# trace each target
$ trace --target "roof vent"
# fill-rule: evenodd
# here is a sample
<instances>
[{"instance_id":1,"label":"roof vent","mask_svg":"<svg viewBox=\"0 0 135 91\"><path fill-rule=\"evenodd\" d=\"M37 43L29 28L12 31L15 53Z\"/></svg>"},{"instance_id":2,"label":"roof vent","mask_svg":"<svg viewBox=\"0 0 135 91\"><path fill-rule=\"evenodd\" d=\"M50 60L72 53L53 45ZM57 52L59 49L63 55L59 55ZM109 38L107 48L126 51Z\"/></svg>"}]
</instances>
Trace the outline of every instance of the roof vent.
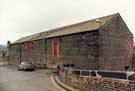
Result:
<instances>
[{"instance_id":1,"label":"roof vent","mask_svg":"<svg viewBox=\"0 0 135 91\"><path fill-rule=\"evenodd\" d=\"M99 19L94 20L97 22L101 22L101 20Z\"/></svg>"},{"instance_id":2,"label":"roof vent","mask_svg":"<svg viewBox=\"0 0 135 91\"><path fill-rule=\"evenodd\" d=\"M94 20L97 22L95 23L99 23L100 27L102 26L102 21L99 19Z\"/></svg>"}]
</instances>

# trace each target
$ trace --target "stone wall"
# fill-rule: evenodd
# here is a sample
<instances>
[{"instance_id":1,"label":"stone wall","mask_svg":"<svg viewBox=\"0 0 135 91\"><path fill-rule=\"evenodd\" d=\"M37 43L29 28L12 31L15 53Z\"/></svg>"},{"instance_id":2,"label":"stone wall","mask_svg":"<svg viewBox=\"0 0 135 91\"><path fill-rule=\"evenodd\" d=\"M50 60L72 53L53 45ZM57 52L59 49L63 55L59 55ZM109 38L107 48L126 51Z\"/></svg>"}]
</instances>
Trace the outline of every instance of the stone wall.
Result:
<instances>
[{"instance_id":1,"label":"stone wall","mask_svg":"<svg viewBox=\"0 0 135 91\"><path fill-rule=\"evenodd\" d=\"M110 22L98 30L83 32L67 35L58 36L49 38L36 40L23 42L24 43L11 44L9 50L10 48L9 56L10 62L14 64L18 64L22 61L27 61L25 60L31 61L38 67L43 67L56 68L58 64L75 64L77 68L82 69L91 69L97 70L95 69L106 70L125 70L125 66L127 65L131 68L133 67L133 63L132 59L133 53L133 36L120 16L118 16L113 18ZM56 52L57 54L58 55L54 55L54 48L54 44L58 44L55 47L57 46ZM128 69L131 70L133 70L132 69Z\"/></svg>"},{"instance_id":2,"label":"stone wall","mask_svg":"<svg viewBox=\"0 0 135 91\"><path fill-rule=\"evenodd\" d=\"M46 67L46 62L45 57L46 59L45 54L46 56L45 51L46 53L45 48L45 41L43 40L37 40L39 41L34 41L22 43L21 46L21 61L30 61L37 67Z\"/></svg>"},{"instance_id":3,"label":"stone wall","mask_svg":"<svg viewBox=\"0 0 135 91\"><path fill-rule=\"evenodd\" d=\"M102 70L108 69L109 70L126 70L124 69L125 65L128 65L130 69L128 70L132 69L132 64L133 48L133 36L126 25L123 20L119 15L118 17L114 17L112 21L105 27L100 30L99 29L99 33L100 37L99 35L100 45L102 45L98 47L100 47L99 62L100 66L99 64L99 69Z\"/></svg>"},{"instance_id":4,"label":"stone wall","mask_svg":"<svg viewBox=\"0 0 135 91\"><path fill-rule=\"evenodd\" d=\"M9 52L9 64L13 64L16 65L20 63L21 59L20 55L21 56L20 52L21 54L20 49L20 44L16 44L14 45L10 45Z\"/></svg>"},{"instance_id":5,"label":"stone wall","mask_svg":"<svg viewBox=\"0 0 135 91\"><path fill-rule=\"evenodd\" d=\"M133 57L132 62L132 66L134 69L133 70L135 71L135 48L134 46Z\"/></svg>"},{"instance_id":6,"label":"stone wall","mask_svg":"<svg viewBox=\"0 0 135 91\"><path fill-rule=\"evenodd\" d=\"M58 64L64 64L62 63L69 64L75 64L77 68L86 69L97 69L98 58L97 53L98 55L98 31L90 31L92 32L88 32L75 34L64 36L57 37L53 38L46 39L47 55L47 65L50 67L54 67L56 68ZM53 44L54 42L58 42L59 44L59 52L57 57L53 55Z\"/></svg>"},{"instance_id":7,"label":"stone wall","mask_svg":"<svg viewBox=\"0 0 135 91\"><path fill-rule=\"evenodd\" d=\"M82 76L71 74L69 73L71 72L61 72L60 70L59 75L59 77L62 82L70 86L74 87L74 88L79 90L80 91L135 91L135 81L131 81L122 79L109 78L101 77L94 77Z\"/></svg>"},{"instance_id":8,"label":"stone wall","mask_svg":"<svg viewBox=\"0 0 135 91\"><path fill-rule=\"evenodd\" d=\"M38 40L25 42L17 44L11 45L10 46L10 62L13 64L18 64L22 61L32 61L33 64L37 67L43 67L56 68L58 64L64 64L62 63L69 64L75 64L77 68L86 69L97 69L98 59L98 41L98 32L97 30L93 30L95 31L80 33L70 35L54 37L55 38L50 38ZM58 44L58 55L56 56L54 56L54 43L57 42Z\"/></svg>"}]
</instances>

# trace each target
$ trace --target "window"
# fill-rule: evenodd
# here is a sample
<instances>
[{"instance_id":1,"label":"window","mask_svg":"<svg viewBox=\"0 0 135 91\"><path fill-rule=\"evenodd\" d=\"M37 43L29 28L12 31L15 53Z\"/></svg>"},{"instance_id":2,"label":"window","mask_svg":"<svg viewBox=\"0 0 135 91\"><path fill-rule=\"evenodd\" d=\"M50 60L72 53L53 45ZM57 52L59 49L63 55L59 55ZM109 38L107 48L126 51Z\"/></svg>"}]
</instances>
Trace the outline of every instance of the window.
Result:
<instances>
[{"instance_id":1,"label":"window","mask_svg":"<svg viewBox=\"0 0 135 91\"><path fill-rule=\"evenodd\" d=\"M36 42L32 41L30 45L30 48L33 49L35 48L36 44Z\"/></svg>"},{"instance_id":2,"label":"window","mask_svg":"<svg viewBox=\"0 0 135 91\"><path fill-rule=\"evenodd\" d=\"M36 44L36 42L32 41L30 42L26 42L28 43L23 44L24 49L27 50L33 50L35 48Z\"/></svg>"},{"instance_id":3,"label":"window","mask_svg":"<svg viewBox=\"0 0 135 91\"><path fill-rule=\"evenodd\" d=\"M53 54L56 58L59 54L59 43L58 42L54 42L53 45Z\"/></svg>"}]
</instances>

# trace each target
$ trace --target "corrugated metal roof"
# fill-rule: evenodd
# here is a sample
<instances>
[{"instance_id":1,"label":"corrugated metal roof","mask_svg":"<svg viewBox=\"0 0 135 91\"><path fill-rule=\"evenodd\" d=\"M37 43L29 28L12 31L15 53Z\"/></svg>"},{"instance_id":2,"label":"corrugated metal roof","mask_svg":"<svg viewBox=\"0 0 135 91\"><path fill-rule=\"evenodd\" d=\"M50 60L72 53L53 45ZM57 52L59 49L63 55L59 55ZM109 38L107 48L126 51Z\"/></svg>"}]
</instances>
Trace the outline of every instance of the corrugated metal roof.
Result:
<instances>
[{"instance_id":1,"label":"corrugated metal roof","mask_svg":"<svg viewBox=\"0 0 135 91\"><path fill-rule=\"evenodd\" d=\"M36 40L46 38L54 37L64 35L72 34L82 32L96 30L98 29L110 21L111 21L111 19L115 16L120 15L118 14L119 13L115 14L99 18L91 20L86 21L71 25L66 26L59 28L54 29L47 31L39 33L24 37L14 42L15 43L19 43L23 42Z\"/></svg>"}]
</instances>

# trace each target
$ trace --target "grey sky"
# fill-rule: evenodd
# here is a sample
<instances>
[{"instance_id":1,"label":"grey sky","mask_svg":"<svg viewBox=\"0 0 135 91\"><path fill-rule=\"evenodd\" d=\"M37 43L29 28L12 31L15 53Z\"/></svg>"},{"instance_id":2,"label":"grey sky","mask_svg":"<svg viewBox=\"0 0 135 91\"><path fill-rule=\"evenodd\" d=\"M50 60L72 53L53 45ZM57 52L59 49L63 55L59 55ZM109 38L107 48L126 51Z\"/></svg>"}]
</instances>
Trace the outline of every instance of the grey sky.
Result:
<instances>
[{"instance_id":1,"label":"grey sky","mask_svg":"<svg viewBox=\"0 0 135 91\"><path fill-rule=\"evenodd\" d=\"M0 0L0 44L6 44L7 40L9 40L12 42L18 39L19 38L35 33L58 27L59 27L75 23L103 16L119 12L125 21L132 33L135 34L135 22L134 24L135 18L135 0L87 0Z\"/></svg>"}]
</instances>

